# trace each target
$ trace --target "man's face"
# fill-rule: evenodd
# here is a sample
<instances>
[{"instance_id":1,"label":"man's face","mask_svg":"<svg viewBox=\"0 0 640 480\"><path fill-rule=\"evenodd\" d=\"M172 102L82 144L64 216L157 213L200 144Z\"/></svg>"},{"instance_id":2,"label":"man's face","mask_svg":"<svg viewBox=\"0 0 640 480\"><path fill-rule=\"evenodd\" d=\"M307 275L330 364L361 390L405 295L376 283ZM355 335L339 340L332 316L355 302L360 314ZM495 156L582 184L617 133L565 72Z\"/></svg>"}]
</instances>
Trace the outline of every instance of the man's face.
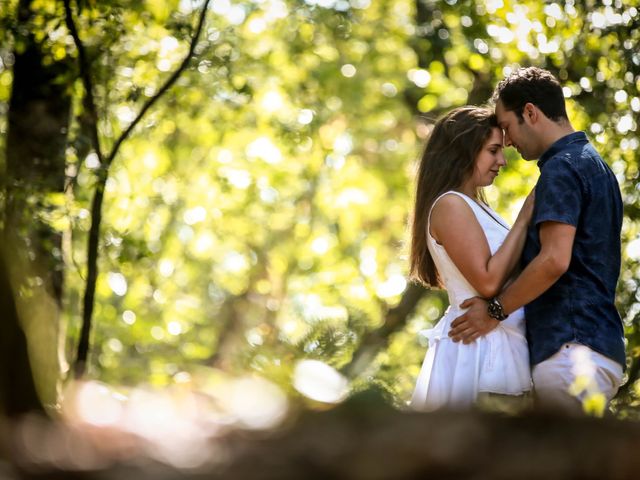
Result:
<instances>
[{"instance_id":1,"label":"man's face","mask_svg":"<svg viewBox=\"0 0 640 480\"><path fill-rule=\"evenodd\" d=\"M504 131L505 145L514 147L524 159L529 160L537 159L539 155L535 146L535 133L525 119L520 120L513 111L506 110L500 100L498 100L495 111L500 128Z\"/></svg>"}]
</instances>

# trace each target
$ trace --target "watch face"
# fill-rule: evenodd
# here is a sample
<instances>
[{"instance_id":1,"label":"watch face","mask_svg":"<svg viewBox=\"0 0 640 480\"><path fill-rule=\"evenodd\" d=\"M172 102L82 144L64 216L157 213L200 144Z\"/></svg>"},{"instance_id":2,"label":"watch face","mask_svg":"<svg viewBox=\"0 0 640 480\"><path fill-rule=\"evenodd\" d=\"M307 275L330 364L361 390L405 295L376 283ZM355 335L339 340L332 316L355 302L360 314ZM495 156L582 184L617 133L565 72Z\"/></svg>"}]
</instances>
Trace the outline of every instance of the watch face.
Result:
<instances>
[{"instance_id":1,"label":"watch face","mask_svg":"<svg viewBox=\"0 0 640 480\"><path fill-rule=\"evenodd\" d=\"M497 298L494 298L489 301L488 308L488 312L489 316L496 319L500 321L505 319L507 315L505 315L501 304Z\"/></svg>"}]
</instances>

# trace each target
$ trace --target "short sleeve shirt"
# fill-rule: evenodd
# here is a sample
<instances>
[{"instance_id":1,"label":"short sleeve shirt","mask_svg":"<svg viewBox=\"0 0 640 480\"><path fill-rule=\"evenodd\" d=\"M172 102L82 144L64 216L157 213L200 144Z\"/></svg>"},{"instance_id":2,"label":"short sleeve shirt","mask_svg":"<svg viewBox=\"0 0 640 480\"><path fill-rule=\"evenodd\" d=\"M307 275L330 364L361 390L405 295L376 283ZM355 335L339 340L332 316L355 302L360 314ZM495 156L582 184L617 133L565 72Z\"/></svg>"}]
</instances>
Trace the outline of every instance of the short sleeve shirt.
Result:
<instances>
[{"instance_id":1,"label":"short sleeve shirt","mask_svg":"<svg viewBox=\"0 0 640 480\"><path fill-rule=\"evenodd\" d=\"M623 326L615 305L615 290L620 271L620 234L622 222L622 199L617 181L611 170L588 141L584 132L574 132L555 142L540 158L538 163L541 173L537 184L534 211L522 256L524 267L540 253L539 229L542 223L550 221L563 223L576 227L572 256L568 270L544 293L525 307L526 320L531 362L534 366L556 353L565 342L574 342L583 344L625 366Z\"/></svg>"}]
</instances>

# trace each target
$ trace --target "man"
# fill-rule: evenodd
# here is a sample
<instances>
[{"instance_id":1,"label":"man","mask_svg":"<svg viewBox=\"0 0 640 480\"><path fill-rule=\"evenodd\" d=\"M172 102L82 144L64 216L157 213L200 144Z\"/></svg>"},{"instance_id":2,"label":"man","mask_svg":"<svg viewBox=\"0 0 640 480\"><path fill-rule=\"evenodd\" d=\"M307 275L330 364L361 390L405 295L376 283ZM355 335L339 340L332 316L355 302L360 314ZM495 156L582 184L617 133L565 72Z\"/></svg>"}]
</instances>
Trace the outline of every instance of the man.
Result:
<instances>
[{"instance_id":1,"label":"man","mask_svg":"<svg viewBox=\"0 0 640 480\"><path fill-rule=\"evenodd\" d=\"M535 395L540 405L558 407L567 412L582 412L582 402L589 393L603 394L607 403L615 395L621 383L625 361L623 326L614 303L615 289L620 270L620 233L622 221L622 199L615 176L588 141L584 132L575 132L567 117L562 87L551 73L535 67L518 69L499 83L493 95L499 125L504 131L506 145L515 147L525 160L537 160L541 173L536 188L535 207L522 256L523 272L495 298L487 300L476 297L460 305L469 310L453 322L449 335L453 340L468 343L492 330L510 313L524 305ZM590 377L592 389L587 389L586 377Z\"/></svg>"}]
</instances>

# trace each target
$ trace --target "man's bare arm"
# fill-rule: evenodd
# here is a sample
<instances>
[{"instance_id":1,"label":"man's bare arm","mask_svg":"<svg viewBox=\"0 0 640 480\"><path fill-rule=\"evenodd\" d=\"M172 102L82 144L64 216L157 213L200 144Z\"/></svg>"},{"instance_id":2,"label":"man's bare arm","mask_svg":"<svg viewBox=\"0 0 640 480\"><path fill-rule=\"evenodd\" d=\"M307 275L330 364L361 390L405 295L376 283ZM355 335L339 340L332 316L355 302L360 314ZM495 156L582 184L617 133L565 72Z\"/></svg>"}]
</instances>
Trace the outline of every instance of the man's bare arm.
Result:
<instances>
[{"instance_id":1,"label":"man's bare arm","mask_svg":"<svg viewBox=\"0 0 640 480\"><path fill-rule=\"evenodd\" d=\"M514 282L510 284L499 296L505 313L509 314L538 297L556 282L567 270L571 260L573 244L576 230L574 226L557 222L545 222L540 225L539 233L541 245L541 251L531 262ZM454 341L463 341L463 343L470 343L480 336L486 334L498 325L497 321L488 316L486 301L478 297L467 300L461 304L461 308L468 308L467 312L453 321L449 335Z\"/></svg>"},{"instance_id":2,"label":"man's bare arm","mask_svg":"<svg viewBox=\"0 0 640 480\"><path fill-rule=\"evenodd\" d=\"M576 230L575 226L557 222L545 222L540 225L539 235L541 244L541 251L514 281L499 296L505 313L509 314L537 298L552 286L568 269L571 261L573 244Z\"/></svg>"}]
</instances>

